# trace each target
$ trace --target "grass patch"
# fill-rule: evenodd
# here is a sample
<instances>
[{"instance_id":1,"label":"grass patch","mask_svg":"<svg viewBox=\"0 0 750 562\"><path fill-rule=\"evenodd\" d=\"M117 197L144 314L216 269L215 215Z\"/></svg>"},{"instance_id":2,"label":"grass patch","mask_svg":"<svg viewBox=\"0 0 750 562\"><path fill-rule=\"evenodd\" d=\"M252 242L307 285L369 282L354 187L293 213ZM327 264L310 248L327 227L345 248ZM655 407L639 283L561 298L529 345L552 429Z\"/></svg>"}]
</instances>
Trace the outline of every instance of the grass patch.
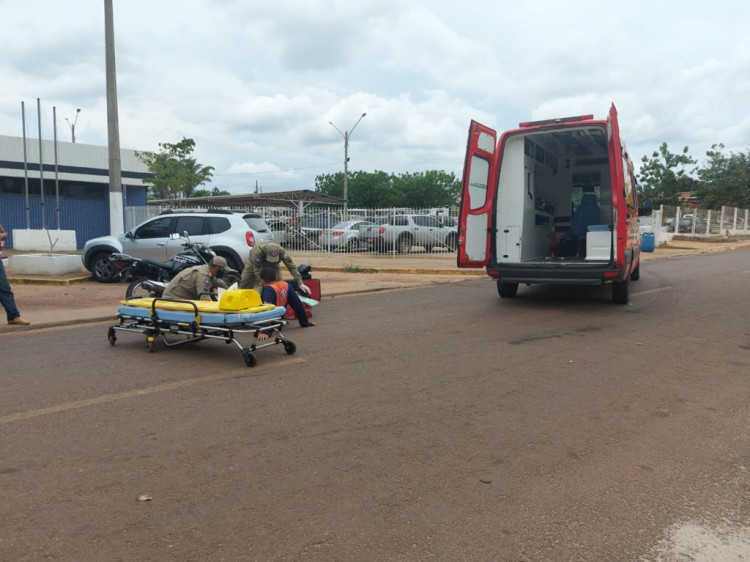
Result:
<instances>
[{"instance_id":1,"label":"grass patch","mask_svg":"<svg viewBox=\"0 0 750 562\"><path fill-rule=\"evenodd\" d=\"M347 273L361 273L372 274L378 272L374 269L368 268L362 268L358 266L352 265L351 264L344 267L343 271Z\"/></svg>"}]
</instances>

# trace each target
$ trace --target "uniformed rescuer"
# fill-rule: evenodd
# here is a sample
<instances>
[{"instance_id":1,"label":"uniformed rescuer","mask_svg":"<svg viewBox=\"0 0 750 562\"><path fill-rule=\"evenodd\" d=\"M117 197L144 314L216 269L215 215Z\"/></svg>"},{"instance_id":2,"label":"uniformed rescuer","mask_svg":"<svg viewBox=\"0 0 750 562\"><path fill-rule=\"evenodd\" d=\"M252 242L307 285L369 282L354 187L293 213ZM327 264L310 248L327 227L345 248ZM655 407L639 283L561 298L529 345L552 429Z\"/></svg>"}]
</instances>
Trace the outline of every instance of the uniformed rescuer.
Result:
<instances>
[{"instance_id":1,"label":"uniformed rescuer","mask_svg":"<svg viewBox=\"0 0 750 562\"><path fill-rule=\"evenodd\" d=\"M170 281L165 290L162 297L166 298L192 300L211 300L211 294L218 287L227 288L227 284L220 279L227 267L227 262L223 257L215 256L209 264L190 267L182 271Z\"/></svg>"},{"instance_id":2,"label":"uniformed rescuer","mask_svg":"<svg viewBox=\"0 0 750 562\"><path fill-rule=\"evenodd\" d=\"M282 275L279 262L283 262L295 281L300 291L310 296L310 289L303 283L301 275L298 269L291 258L280 244L270 241L260 241L250 250L248 261L242 272L241 279L239 285L240 289L258 289L260 282L260 271L265 267L270 267L274 268L277 280L282 280Z\"/></svg>"}]
</instances>

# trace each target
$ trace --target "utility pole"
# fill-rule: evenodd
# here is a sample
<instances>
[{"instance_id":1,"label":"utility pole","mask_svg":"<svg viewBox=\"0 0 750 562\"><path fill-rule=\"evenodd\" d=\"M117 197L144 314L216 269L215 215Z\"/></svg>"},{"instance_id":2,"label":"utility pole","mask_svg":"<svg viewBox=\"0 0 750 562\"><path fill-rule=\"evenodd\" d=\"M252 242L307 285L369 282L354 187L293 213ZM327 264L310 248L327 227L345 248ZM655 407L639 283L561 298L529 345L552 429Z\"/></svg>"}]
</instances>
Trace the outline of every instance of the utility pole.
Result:
<instances>
[{"instance_id":1,"label":"utility pole","mask_svg":"<svg viewBox=\"0 0 750 562\"><path fill-rule=\"evenodd\" d=\"M112 0L104 0L105 14L105 46L106 68L107 113L108 129L109 181L110 234L117 235L124 232L124 225L119 134L118 108L116 82L115 49Z\"/></svg>"},{"instance_id":2,"label":"utility pole","mask_svg":"<svg viewBox=\"0 0 750 562\"><path fill-rule=\"evenodd\" d=\"M328 123L333 126L342 136L344 139L344 167L343 190L344 207L343 212L343 217L345 221L348 217L348 163L349 159L348 154L349 139L351 134L359 123L367 114L363 113L351 129L348 131L343 132L331 122Z\"/></svg>"}]
</instances>

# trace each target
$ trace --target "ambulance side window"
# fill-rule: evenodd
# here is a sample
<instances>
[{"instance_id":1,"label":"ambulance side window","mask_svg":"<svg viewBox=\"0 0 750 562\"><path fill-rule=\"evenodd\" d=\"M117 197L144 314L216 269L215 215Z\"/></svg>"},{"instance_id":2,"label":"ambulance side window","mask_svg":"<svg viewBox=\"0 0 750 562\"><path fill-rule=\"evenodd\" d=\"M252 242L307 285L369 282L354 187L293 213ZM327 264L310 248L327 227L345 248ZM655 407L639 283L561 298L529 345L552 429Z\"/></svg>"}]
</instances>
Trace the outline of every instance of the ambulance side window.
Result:
<instances>
[{"instance_id":1,"label":"ambulance side window","mask_svg":"<svg viewBox=\"0 0 750 562\"><path fill-rule=\"evenodd\" d=\"M471 161L468 190L469 200L469 205L471 210L475 210L484 206L486 202L489 177L489 162L481 157L474 155Z\"/></svg>"},{"instance_id":2,"label":"ambulance side window","mask_svg":"<svg viewBox=\"0 0 750 562\"><path fill-rule=\"evenodd\" d=\"M624 187L623 190L623 194L627 203L628 207L635 208L635 203L634 182L630 174L627 158L626 160L623 156Z\"/></svg>"}]
</instances>

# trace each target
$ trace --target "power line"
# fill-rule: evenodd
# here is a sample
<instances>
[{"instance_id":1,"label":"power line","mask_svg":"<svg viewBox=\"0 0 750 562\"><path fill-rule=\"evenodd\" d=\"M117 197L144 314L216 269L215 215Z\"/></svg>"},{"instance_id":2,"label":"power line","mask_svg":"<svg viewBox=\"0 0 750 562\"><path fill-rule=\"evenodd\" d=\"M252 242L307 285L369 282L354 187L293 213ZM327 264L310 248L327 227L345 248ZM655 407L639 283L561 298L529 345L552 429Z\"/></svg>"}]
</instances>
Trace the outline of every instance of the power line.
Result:
<instances>
[{"instance_id":1,"label":"power line","mask_svg":"<svg viewBox=\"0 0 750 562\"><path fill-rule=\"evenodd\" d=\"M312 166L293 168L283 170L279 170L256 172L223 173L216 173L212 176L232 176L251 175L249 176L260 175L273 174L284 173L294 171L327 167L339 164L336 162Z\"/></svg>"}]
</instances>

